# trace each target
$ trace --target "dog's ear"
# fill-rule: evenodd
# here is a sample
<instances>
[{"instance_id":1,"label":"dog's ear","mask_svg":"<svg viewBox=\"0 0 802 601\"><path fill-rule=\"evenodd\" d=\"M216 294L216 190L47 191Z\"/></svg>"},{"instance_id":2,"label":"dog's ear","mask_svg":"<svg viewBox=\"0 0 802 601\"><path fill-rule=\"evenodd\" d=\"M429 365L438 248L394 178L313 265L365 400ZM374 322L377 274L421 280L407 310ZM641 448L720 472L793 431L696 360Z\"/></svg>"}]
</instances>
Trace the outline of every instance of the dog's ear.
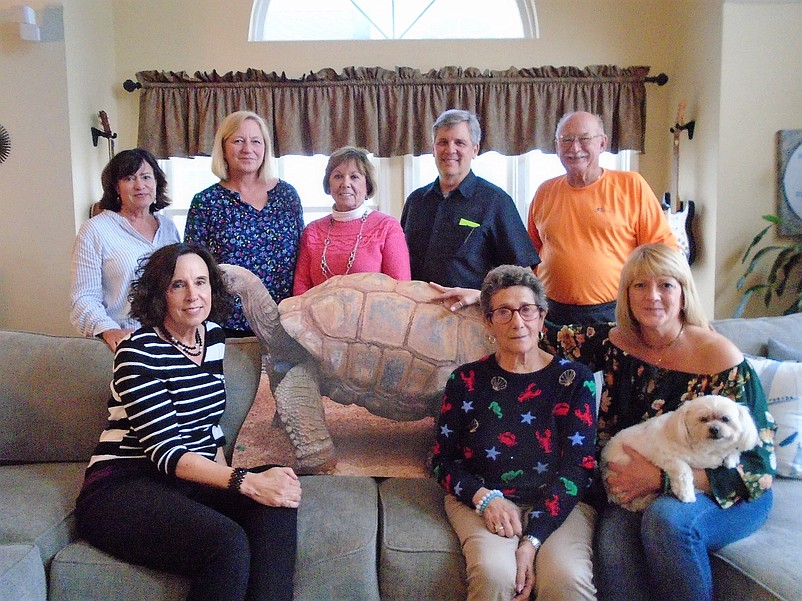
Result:
<instances>
[{"instance_id":1,"label":"dog's ear","mask_svg":"<svg viewBox=\"0 0 802 601\"><path fill-rule=\"evenodd\" d=\"M673 416L668 430L670 430L671 437L676 441L681 443L685 446L691 446L693 442L689 433L694 431L694 422L696 419L696 413L691 401L686 401L673 412Z\"/></svg>"},{"instance_id":2,"label":"dog's ear","mask_svg":"<svg viewBox=\"0 0 802 601\"><path fill-rule=\"evenodd\" d=\"M738 411L741 427L741 434L738 441L738 448L742 451L750 450L757 445L759 438L758 432L750 412L746 406L738 403Z\"/></svg>"}]
</instances>

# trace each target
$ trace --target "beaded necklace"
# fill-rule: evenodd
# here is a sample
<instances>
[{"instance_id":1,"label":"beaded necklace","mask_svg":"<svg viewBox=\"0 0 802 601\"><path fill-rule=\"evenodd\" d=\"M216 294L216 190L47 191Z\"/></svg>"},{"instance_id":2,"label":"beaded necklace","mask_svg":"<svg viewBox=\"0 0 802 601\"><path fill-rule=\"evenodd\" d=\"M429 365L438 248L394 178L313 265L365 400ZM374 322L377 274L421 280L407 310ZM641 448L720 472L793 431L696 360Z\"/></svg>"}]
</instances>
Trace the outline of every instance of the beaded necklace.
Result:
<instances>
[{"instance_id":1,"label":"beaded necklace","mask_svg":"<svg viewBox=\"0 0 802 601\"><path fill-rule=\"evenodd\" d=\"M329 217L329 226L325 240L320 265L323 276L327 279L335 275L331 270L327 262L327 250L331 242L331 233L335 221L334 217ZM360 219L360 228L356 238L354 246L349 255L345 272L343 275L348 275L355 259L358 247L362 237L364 225L368 216L368 211L365 211Z\"/></svg>"},{"instance_id":2,"label":"beaded necklace","mask_svg":"<svg viewBox=\"0 0 802 601\"><path fill-rule=\"evenodd\" d=\"M183 343L171 335L165 328L160 328L172 344L190 356L195 357L199 356L203 349L202 341L198 327L195 331L195 344L191 346Z\"/></svg>"}]
</instances>

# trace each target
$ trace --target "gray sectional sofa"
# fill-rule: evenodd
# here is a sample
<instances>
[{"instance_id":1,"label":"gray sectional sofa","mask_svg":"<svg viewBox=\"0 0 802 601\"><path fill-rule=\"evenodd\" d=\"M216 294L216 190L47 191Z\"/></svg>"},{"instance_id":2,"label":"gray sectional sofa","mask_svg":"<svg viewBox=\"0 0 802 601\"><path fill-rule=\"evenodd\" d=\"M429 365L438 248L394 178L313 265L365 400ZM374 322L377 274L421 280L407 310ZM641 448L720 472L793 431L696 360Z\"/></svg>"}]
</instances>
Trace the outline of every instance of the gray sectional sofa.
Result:
<instances>
[{"instance_id":1,"label":"gray sectional sofa","mask_svg":"<svg viewBox=\"0 0 802 601\"><path fill-rule=\"evenodd\" d=\"M112 356L99 340L0 331L0 601L78 601L176 601L186 597L187 582L179 577L120 562L76 538L72 512L86 461L105 422ZM464 560L442 508L442 492L433 480L331 476L303 476L304 497L299 513L299 539L295 591L296 600L458 601L465 598ZM802 598L802 511L802 481L785 479L776 481L776 505L768 523L755 535L722 549L714 558L717 595L720 600L796 600ZM260 349L254 338L228 341L225 367L229 403L223 424L229 443L225 451L230 459L234 441L255 396L260 375ZM802 315L768 320L727 320L715 324L747 353L764 354L769 334L794 345L802 338Z\"/></svg>"}]
</instances>

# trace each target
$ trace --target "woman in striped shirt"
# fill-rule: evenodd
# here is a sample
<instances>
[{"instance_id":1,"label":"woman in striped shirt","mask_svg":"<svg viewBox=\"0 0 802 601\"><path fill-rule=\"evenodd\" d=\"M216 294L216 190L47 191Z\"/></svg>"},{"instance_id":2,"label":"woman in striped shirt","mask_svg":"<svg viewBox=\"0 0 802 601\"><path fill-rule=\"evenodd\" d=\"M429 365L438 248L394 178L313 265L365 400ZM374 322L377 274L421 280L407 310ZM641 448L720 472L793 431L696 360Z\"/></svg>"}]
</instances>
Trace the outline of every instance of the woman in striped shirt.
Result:
<instances>
[{"instance_id":1,"label":"woman in striped shirt","mask_svg":"<svg viewBox=\"0 0 802 601\"><path fill-rule=\"evenodd\" d=\"M166 193L167 185L165 176L152 153L142 149L124 150L114 156L102 172L103 197L100 202L103 211L82 225L73 246L71 284L71 322L82 335L89 337L98 336L114 351L121 340L141 325L129 314L128 292L139 260L162 246L180 241L178 230L171 219L157 212L171 203Z\"/></svg>"},{"instance_id":2,"label":"woman in striped shirt","mask_svg":"<svg viewBox=\"0 0 802 601\"><path fill-rule=\"evenodd\" d=\"M272 466L257 472L227 466L222 450L225 439L219 423L225 407L223 360L225 346L223 331L214 321L226 317L231 301L213 257L205 250L181 243L160 248L151 256L132 285L131 315L144 325L117 346L109 406L110 420L90 461L75 512L80 535L99 548L123 560L188 577L192 582L189 600L292 600L296 537L296 516L302 493L297 475L288 467Z\"/></svg>"}]
</instances>

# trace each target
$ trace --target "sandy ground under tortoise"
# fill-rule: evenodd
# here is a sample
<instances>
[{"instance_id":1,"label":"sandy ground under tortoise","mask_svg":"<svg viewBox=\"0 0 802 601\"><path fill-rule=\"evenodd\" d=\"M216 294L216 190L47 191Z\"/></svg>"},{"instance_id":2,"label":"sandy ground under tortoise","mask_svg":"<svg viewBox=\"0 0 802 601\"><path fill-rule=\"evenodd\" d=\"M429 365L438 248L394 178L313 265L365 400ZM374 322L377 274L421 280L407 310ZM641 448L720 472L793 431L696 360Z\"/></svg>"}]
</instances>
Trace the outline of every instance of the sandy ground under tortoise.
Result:
<instances>
[{"instance_id":1,"label":"sandy ground under tortoise","mask_svg":"<svg viewBox=\"0 0 802 601\"><path fill-rule=\"evenodd\" d=\"M387 477L426 477L428 473L426 466L434 440L434 418L428 418L412 422L400 422L372 415L367 410L353 405L345 406L330 401L324 397L325 417L335 445L338 462L333 474ZM275 403L270 390L267 376L263 373L254 403L244 423L237 441L233 458L234 466L252 466L274 463L296 467L292 447L288 436L281 428L274 425Z\"/></svg>"}]
</instances>

